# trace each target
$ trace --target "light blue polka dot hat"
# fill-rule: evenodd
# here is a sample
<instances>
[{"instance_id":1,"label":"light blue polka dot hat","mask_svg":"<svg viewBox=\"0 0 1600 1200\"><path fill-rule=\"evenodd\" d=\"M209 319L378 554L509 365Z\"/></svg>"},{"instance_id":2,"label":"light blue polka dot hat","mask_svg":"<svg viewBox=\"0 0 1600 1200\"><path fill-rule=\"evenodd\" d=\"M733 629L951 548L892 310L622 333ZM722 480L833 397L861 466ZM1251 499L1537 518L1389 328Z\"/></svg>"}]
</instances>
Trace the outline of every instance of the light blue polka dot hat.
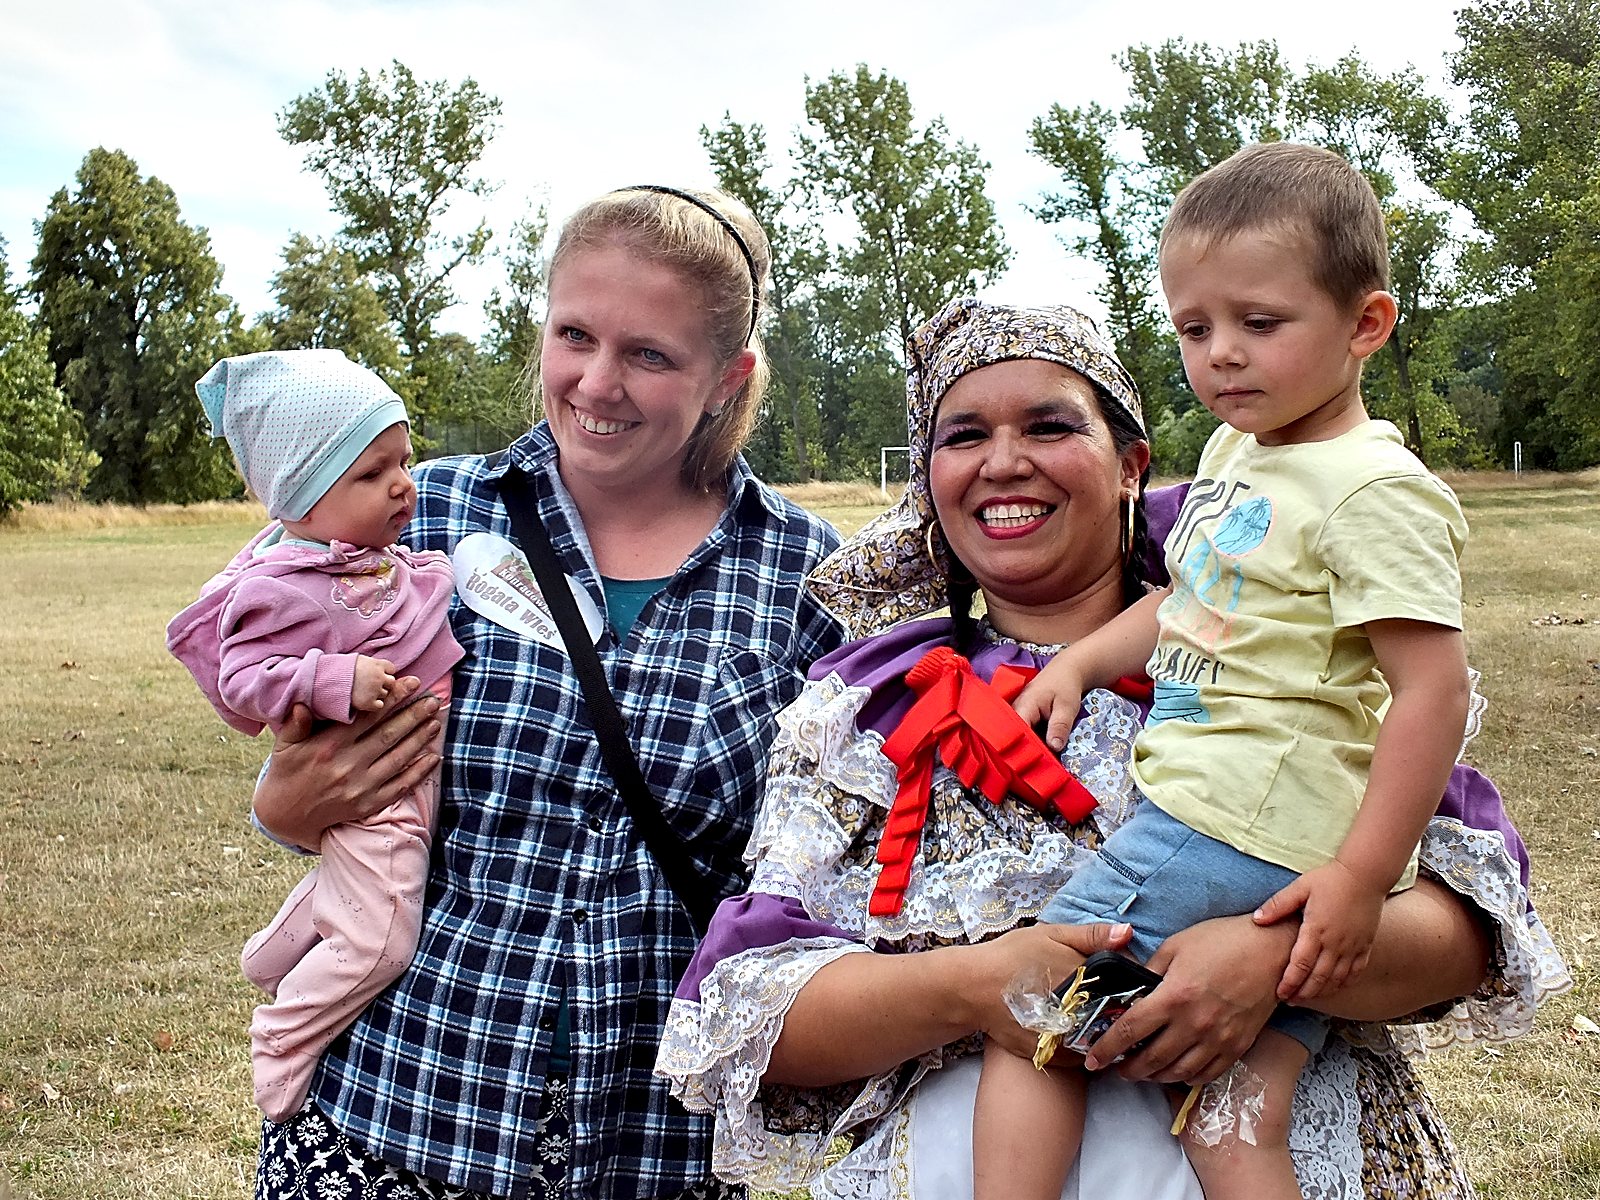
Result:
<instances>
[{"instance_id":1,"label":"light blue polka dot hat","mask_svg":"<svg viewBox=\"0 0 1600 1200\"><path fill-rule=\"evenodd\" d=\"M377 436L395 424L409 422L403 400L376 374L333 348L265 352L226 358L217 363L194 385L215 436L227 440L251 488L274 519L300 520Z\"/></svg>"}]
</instances>

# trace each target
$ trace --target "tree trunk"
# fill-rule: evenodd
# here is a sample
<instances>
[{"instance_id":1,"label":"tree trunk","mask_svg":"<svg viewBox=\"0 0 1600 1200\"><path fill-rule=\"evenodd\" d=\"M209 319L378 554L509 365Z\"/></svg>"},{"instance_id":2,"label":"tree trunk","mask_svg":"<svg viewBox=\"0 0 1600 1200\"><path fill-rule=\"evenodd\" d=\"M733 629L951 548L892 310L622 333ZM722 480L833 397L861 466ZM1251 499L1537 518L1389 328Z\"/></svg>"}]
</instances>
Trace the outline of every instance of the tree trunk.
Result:
<instances>
[{"instance_id":1,"label":"tree trunk","mask_svg":"<svg viewBox=\"0 0 1600 1200\"><path fill-rule=\"evenodd\" d=\"M1408 448L1425 463L1419 412L1410 372L1410 354L1402 344L1402 337L1398 327L1389 342L1395 363L1400 393L1404 403L1407 423L1406 438Z\"/></svg>"}]
</instances>

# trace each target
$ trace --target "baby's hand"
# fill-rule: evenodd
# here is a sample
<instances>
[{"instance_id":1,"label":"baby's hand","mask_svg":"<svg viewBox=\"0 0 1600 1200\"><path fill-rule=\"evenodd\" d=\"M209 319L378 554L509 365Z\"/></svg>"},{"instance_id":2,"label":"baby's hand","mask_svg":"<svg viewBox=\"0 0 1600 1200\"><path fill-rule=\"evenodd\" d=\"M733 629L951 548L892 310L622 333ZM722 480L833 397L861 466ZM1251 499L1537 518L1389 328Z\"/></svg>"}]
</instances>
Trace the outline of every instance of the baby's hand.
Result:
<instances>
[{"instance_id":1,"label":"baby's hand","mask_svg":"<svg viewBox=\"0 0 1600 1200\"><path fill-rule=\"evenodd\" d=\"M1273 896L1255 912L1257 923L1269 925L1303 908L1302 925L1276 995L1284 1002L1301 1004L1327 991L1334 991L1356 978L1367 965L1386 893L1360 877L1338 860L1308 872Z\"/></svg>"},{"instance_id":2,"label":"baby's hand","mask_svg":"<svg viewBox=\"0 0 1600 1200\"><path fill-rule=\"evenodd\" d=\"M1045 739L1050 748L1058 753L1064 748L1081 707L1084 688L1082 679L1072 663L1064 655L1058 655L1031 680L1013 702L1013 707L1028 725L1033 726L1048 717Z\"/></svg>"},{"instance_id":3,"label":"baby's hand","mask_svg":"<svg viewBox=\"0 0 1600 1200\"><path fill-rule=\"evenodd\" d=\"M396 665L388 661L359 655L355 665L351 705L353 711L369 712L381 710L385 706L385 702L394 692L396 681Z\"/></svg>"}]
</instances>

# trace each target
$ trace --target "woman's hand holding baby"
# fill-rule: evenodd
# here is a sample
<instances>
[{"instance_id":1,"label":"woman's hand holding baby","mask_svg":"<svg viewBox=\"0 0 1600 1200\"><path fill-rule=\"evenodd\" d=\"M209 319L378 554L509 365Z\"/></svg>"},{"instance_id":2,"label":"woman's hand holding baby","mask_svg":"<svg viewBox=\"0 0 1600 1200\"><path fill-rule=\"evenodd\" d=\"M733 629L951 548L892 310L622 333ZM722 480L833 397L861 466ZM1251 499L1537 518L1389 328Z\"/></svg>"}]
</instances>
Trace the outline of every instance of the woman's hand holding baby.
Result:
<instances>
[{"instance_id":1,"label":"woman's hand holding baby","mask_svg":"<svg viewBox=\"0 0 1600 1200\"><path fill-rule=\"evenodd\" d=\"M418 691L421 683L412 676L396 680L391 703L379 712L361 715L349 724L328 723L316 729L310 710L300 704L277 735L267 770L257 784L253 810L263 826L277 838L311 850L319 846L323 832L334 824L363 819L391 805L426 778L440 759L429 747L439 730L440 700L429 694L410 704L403 703Z\"/></svg>"}]
</instances>

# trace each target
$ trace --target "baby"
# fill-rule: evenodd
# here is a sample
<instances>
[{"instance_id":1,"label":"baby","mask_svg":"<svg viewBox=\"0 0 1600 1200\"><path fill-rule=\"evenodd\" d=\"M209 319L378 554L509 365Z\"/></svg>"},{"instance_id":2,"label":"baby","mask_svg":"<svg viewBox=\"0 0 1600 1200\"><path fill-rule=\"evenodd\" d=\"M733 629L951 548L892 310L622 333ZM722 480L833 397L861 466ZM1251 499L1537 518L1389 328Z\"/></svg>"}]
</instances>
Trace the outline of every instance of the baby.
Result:
<instances>
[{"instance_id":1,"label":"baby","mask_svg":"<svg viewBox=\"0 0 1600 1200\"><path fill-rule=\"evenodd\" d=\"M334 349L249 354L220 361L195 385L214 435L225 437L246 480L273 519L167 628L167 647L191 672L225 723L250 735L280 728L299 704L321 719L344 722L390 704L397 676L413 675L447 703L451 669L463 654L445 619L454 581L448 558L436 552L414 553L394 543L415 508L408 420L403 402L379 377ZM242 954L243 973L272 999L255 1010L251 1030L255 1099L267 1118L281 1122L303 1107L318 1059L329 1042L409 964L417 944L439 782L437 771L409 794L367 820L333 826L322 836L320 864L295 888L271 923L250 938Z\"/></svg>"}]
</instances>

